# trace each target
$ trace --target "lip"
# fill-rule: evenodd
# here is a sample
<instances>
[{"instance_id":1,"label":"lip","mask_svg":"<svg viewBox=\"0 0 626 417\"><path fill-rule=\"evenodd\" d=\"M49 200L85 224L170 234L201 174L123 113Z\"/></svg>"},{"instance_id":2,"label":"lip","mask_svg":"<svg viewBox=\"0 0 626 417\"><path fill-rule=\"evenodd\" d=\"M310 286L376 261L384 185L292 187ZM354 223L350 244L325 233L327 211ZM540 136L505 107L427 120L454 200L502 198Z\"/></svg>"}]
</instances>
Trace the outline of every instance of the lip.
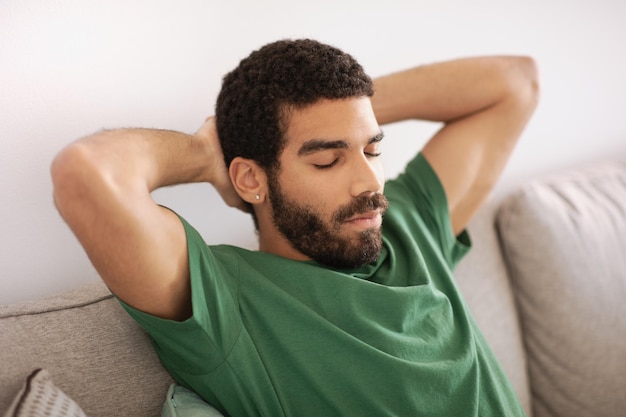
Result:
<instances>
[{"instance_id":1,"label":"lip","mask_svg":"<svg viewBox=\"0 0 626 417\"><path fill-rule=\"evenodd\" d=\"M382 222L382 216L380 210L373 210L367 212L358 214L353 216L346 220L346 223L367 229L374 228L381 226Z\"/></svg>"}]
</instances>

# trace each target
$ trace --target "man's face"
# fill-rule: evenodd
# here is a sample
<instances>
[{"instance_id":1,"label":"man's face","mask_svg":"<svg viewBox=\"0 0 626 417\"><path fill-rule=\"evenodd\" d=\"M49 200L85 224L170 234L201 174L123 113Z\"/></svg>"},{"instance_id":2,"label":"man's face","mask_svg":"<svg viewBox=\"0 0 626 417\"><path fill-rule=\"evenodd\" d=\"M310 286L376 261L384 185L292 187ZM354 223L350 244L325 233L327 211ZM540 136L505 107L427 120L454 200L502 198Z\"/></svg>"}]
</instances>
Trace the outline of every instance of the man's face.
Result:
<instances>
[{"instance_id":1,"label":"man's face","mask_svg":"<svg viewBox=\"0 0 626 417\"><path fill-rule=\"evenodd\" d=\"M381 230L382 216L388 205L383 193L384 179L382 165L379 158L379 144L382 134L374 116L369 98L352 98L340 100L324 100L303 109L291 111L286 137L287 144L280 156L280 171L276 176L268 175L268 196L272 206L274 225L296 250L307 257L336 268L353 268L372 262L379 256L382 247Z\"/></svg>"}]
</instances>

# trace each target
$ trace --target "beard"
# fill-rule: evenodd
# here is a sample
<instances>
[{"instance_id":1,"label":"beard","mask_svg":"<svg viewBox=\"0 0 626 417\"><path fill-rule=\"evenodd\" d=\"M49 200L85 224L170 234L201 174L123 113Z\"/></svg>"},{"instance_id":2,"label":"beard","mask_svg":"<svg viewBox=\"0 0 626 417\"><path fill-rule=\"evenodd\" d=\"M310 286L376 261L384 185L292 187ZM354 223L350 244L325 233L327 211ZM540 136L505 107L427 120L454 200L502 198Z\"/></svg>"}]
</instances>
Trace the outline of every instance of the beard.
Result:
<instances>
[{"instance_id":1,"label":"beard","mask_svg":"<svg viewBox=\"0 0 626 417\"><path fill-rule=\"evenodd\" d=\"M363 195L355 198L351 203L341 207L334 213L330 222L325 222L320 214L310 206L302 205L286 196L283 192L276 178L268 178L268 195L273 209L273 221L278 230L285 236L293 247L305 255L322 264L339 269L356 268L373 262L379 257L382 247L382 227L365 230L353 237L347 236L341 233L341 228L350 217L373 210L380 209L382 214L388 207L387 199L379 193L368 196Z\"/></svg>"}]
</instances>

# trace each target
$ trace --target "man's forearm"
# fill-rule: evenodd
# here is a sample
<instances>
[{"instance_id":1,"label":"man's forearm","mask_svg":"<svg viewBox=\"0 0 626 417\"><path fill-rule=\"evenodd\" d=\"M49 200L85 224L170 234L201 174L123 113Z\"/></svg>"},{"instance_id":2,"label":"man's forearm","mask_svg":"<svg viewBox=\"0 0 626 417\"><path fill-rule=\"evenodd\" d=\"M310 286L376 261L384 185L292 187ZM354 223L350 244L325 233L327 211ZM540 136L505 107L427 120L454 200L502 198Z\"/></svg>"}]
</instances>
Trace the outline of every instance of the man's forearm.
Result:
<instances>
[{"instance_id":1,"label":"man's forearm","mask_svg":"<svg viewBox=\"0 0 626 417\"><path fill-rule=\"evenodd\" d=\"M99 132L71 144L59 153L53 162L51 169L54 186L54 195L57 206L62 213L65 206L81 209L81 205L89 200L106 204L115 201L127 201L128 197L150 198L149 192L164 186L195 182L207 182L214 186L227 205L247 211L247 207L233 187L224 160L213 116L209 117L193 135L173 131L150 129L121 129Z\"/></svg>"},{"instance_id":2,"label":"man's forearm","mask_svg":"<svg viewBox=\"0 0 626 417\"><path fill-rule=\"evenodd\" d=\"M379 78L375 80L375 94L372 101L376 115L380 124L409 119L417 119L444 122L450 122L489 108L515 94L524 94L524 90L530 90L534 87L528 82L536 78L535 68L532 60L524 57L480 57L461 59L417 67Z\"/></svg>"},{"instance_id":3,"label":"man's forearm","mask_svg":"<svg viewBox=\"0 0 626 417\"><path fill-rule=\"evenodd\" d=\"M54 201L61 215L77 230L86 227L92 222L85 217L119 216L122 210L136 210L145 203L155 205L149 193L160 187L179 183L203 181L210 181L207 168L206 150L201 140L193 136L178 132L144 129L119 129L108 131L102 131L72 143L62 150L52 163L51 172L54 188Z\"/></svg>"},{"instance_id":4,"label":"man's forearm","mask_svg":"<svg viewBox=\"0 0 626 417\"><path fill-rule=\"evenodd\" d=\"M538 100L538 78L535 63L530 57L485 57L463 59L418 67L375 80L375 93L372 100L373 108L379 124L383 124L408 119L417 119L443 122L443 127L422 147L422 152L438 176L446 194L451 217L452 228L455 234L463 229L497 181L516 143L535 108Z\"/></svg>"},{"instance_id":5,"label":"man's forearm","mask_svg":"<svg viewBox=\"0 0 626 417\"><path fill-rule=\"evenodd\" d=\"M73 143L60 153L53 165L53 169L74 169L77 174L83 169L88 176L99 174L112 183L125 182L144 182L148 191L164 186L180 183L203 181L210 181L207 166L208 159L206 147L199 138L183 133L163 130L145 129L120 129L108 131L102 131Z\"/></svg>"}]
</instances>

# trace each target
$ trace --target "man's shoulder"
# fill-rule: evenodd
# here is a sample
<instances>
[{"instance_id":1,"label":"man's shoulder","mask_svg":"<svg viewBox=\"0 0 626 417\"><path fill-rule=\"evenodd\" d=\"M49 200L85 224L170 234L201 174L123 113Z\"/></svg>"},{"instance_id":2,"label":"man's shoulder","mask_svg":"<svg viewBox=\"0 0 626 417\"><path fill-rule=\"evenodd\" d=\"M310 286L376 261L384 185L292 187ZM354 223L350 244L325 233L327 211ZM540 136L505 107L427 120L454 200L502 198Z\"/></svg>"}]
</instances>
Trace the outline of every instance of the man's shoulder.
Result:
<instances>
[{"instance_id":1,"label":"man's shoulder","mask_svg":"<svg viewBox=\"0 0 626 417\"><path fill-rule=\"evenodd\" d=\"M435 211L444 216L448 214L448 204L444 188L437 174L422 153L420 152L407 164L404 170L395 178L388 180L385 186L385 195L392 205L403 204L408 204L422 215L432 216L431 211Z\"/></svg>"}]
</instances>

